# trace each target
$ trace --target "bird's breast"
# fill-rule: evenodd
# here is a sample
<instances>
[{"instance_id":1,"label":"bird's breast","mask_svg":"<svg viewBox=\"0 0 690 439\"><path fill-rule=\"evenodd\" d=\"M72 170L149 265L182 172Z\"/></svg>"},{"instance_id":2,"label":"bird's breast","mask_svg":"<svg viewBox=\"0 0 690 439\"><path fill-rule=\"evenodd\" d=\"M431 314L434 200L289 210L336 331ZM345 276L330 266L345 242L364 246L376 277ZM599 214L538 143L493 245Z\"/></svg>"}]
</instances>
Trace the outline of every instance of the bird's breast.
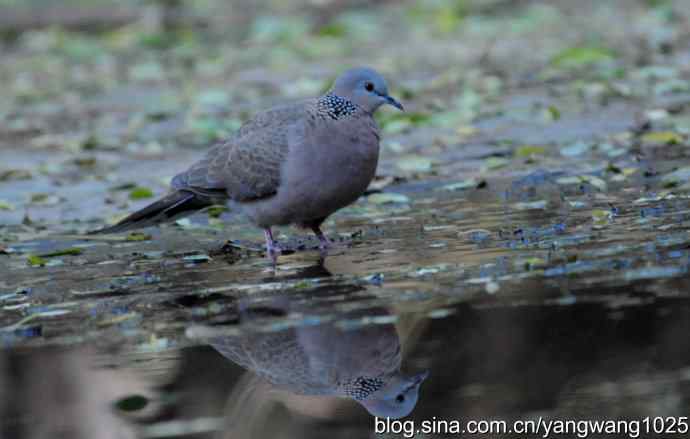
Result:
<instances>
[{"instance_id":1,"label":"bird's breast","mask_svg":"<svg viewBox=\"0 0 690 439\"><path fill-rule=\"evenodd\" d=\"M311 141L295 147L294 160L287 172L288 182L286 189L298 196L303 205L312 209L314 215L327 216L334 211L354 202L366 189L375 175L379 153L379 145L378 138L373 131L364 129L347 130L343 129L330 134L317 136Z\"/></svg>"}]
</instances>

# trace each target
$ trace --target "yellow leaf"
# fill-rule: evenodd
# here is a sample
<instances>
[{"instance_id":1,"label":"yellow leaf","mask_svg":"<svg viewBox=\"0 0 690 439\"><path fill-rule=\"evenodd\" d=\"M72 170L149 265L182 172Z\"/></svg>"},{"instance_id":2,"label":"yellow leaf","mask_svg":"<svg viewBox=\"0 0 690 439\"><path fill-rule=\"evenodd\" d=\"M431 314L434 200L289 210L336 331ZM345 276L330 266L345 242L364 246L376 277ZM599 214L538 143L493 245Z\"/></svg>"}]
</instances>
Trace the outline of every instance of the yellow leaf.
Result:
<instances>
[{"instance_id":1,"label":"yellow leaf","mask_svg":"<svg viewBox=\"0 0 690 439\"><path fill-rule=\"evenodd\" d=\"M515 153L516 157L528 157L534 155L540 155L546 153L546 148L543 146L527 145L523 145L518 147Z\"/></svg>"},{"instance_id":2,"label":"yellow leaf","mask_svg":"<svg viewBox=\"0 0 690 439\"><path fill-rule=\"evenodd\" d=\"M669 145L678 144L683 142L682 136L674 132L668 131L660 131L658 132L651 132L646 134L642 136L642 141L647 144L654 144Z\"/></svg>"},{"instance_id":3,"label":"yellow leaf","mask_svg":"<svg viewBox=\"0 0 690 439\"><path fill-rule=\"evenodd\" d=\"M598 219L604 219L609 217L609 211L598 209L596 209L592 211L592 214L593 218Z\"/></svg>"}]
</instances>

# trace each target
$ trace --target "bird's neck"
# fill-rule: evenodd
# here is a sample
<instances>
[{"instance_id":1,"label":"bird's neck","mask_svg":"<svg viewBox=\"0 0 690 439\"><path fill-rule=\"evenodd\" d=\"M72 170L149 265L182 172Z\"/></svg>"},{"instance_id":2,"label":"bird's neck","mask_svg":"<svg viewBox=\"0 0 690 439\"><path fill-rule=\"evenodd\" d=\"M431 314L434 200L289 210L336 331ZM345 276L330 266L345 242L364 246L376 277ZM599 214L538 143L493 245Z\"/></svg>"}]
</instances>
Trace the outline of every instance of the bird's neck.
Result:
<instances>
[{"instance_id":1,"label":"bird's neck","mask_svg":"<svg viewBox=\"0 0 690 439\"><path fill-rule=\"evenodd\" d=\"M330 118L336 120L350 116L361 110L353 103L347 99L337 95L332 92L330 92L317 99L317 110L321 113Z\"/></svg>"},{"instance_id":2,"label":"bird's neck","mask_svg":"<svg viewBox=\"0 0 690 439\"><path fill-rule=\"evenodd\" d=\"M359 401L363 400L380 389L384 386L384 380L381 378L374 378L361 376L343 383L338 383L338 386L341 387L345 395Z\"/></svg>"}]
</instances>

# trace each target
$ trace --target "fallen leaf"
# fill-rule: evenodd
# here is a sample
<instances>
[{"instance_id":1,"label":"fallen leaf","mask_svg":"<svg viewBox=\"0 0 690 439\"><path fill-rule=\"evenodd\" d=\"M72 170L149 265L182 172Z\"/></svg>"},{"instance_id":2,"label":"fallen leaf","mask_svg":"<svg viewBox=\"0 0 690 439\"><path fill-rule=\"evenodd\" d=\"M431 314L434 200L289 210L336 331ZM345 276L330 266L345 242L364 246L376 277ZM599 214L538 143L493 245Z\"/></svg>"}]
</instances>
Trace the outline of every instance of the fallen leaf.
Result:
<instances>
[{"instance_id":1,"label":"fallen leaf","mask_svg":"<svg viewBox=\"0 0 690 439\"><path fill-rule=\"evenodd\" d=\"M539 267L543 267L547 265L547 263L544 259L536 257L532 257L524 260L520 261L522 266L527 270L533 269Z\"/></svg>"},{"instance_id":2,"label":"fallen leaf","mask_svg":"<svg viewBox=\"0 0 690 439\"><path fill-rule=\"evenodd\" d=\"M212 259L209 255L203 254L197 254L195 255L191 255L183 257L183 260L186 262L199 263L208 262L212 260Z\"/></svg>"},{"instance_id":3,"label":"fallen leaf","mask_svg":"<svg viewBox=\"0 0 690 439\"><path fill-rule=\"evenodd\" d=\"M673 183L677 184L686 182L690 180L690 167L683 167L663 176L662 178L662 182L667 185Z\"/></svg>"},{"instance_id":4,"label":"fallen leaf","mask_svg":"<svg viewBox=\"0 0 690 439\"><path fill-rule=\"evenodd\" d=\"M38 256L41 258L47 258L68 255L79 255L83 253L83 248L71 247L65 249L59 250L52 252L41 254Z\"/></svg>"},{"instance_id":5,"label":"fallen leaf","mask_svg":"<svg viewBox=\"0 0 690 439\"><path fill-rule=\"evenodd\" d=\"M475 179L468 179L462 181L441 186L438 190L455 191L468 189L477 187L478 183Z\"/></svg>"},{"instance_id":6,"label":"fallen leaf","mask_svg":"<svg viewBox=\"0 0 690 439\"><path fill-rule=\"evenodd\" d=\"M587 152L591 149L591 145L589 143L578 141L571 145L561 148L560 152L562 156L569 157L575 157L583 154Z\"/></svg>"},{"instance_id":7,"label":"fallen leaf","mask_svg":"<svg viewBox=\"0 0 690 439\"><path fill-rule=\"evenodd\" d=\"M545 200L537 200L539 201L529 202L523 202L516 203L512 206L518 210L546 209L547 205L547 201Z\"/></svg>"},{"instance_id":8,"label":"fallen leaf","mask_svg":"<svg viewBox=\"0 0 690 439\"><path fill-rule=\"evenodd\" d=\"M0 181L23 180L31 179L33 175L29 171L21 169L10 169L8 170L0 171Z\"/></svg>"},{"instance_id":9,"label":"fallen leaf","mask_svg":"<svg viewBox=\"0 0 690 439\"><path fill-rule=\"evenodd\" d=\"M367 200L371 203L375 204L406 203L410 202L410 198L403 194L388 192L383 193L375 193L368 196Z\"/></svg>"},{"instance_id":10,"label":"fallen leaf","mask_svg":"<svg viewBox=\"0 0 690 439\"><path fill-rule=\"evenodd\" d=\"M54 205L59 204L61 200L59 196L45 193L33 193L30 197L30 203L34 204L49 205Z\"/></svg>"},{"instance_id":11,"label":"fallen leaf","mask_svg":"<svg viewBox=\"0 0 690 439\"><path fill-rule=\"evenodd\" d=\"M500 157L488 157L484 162L482 168L484 171L498 169L506 166L511 162L508 159Z\"/></svg>"},{"instance_id":12,"label":"fallen leaf","mask_svg":"<svg viewBox=\"0 0 690 439\"><path fill-rule=\"evenodd\" d=\"M610 49L599 47L573 47L562 51L556 55L551 59L551 63L554 67L567 68L576 68L588 66L604 61L612 60L614 57L614 53Z\"/></svg>"},{"instance_id":13,"label":"fallen leaf","mask_svg":"<svg viewBox=\"0 0 690 439\"><path fill-rule=\"evenodd\" d=\"M404 171L411 172L427 172L431 170L434 162L430 159L422 156L410 155L401 158L396 162L396 166L400 169Z\"/></svg>"},{"instance_id":14,"label":"fallen leaf","mask_svg":"<svg viewBox=\"0 0 690 439\"><path fill-rule=\"evenodd\" d=\"M594 176L582 176L581 178L586 182L593 186L602 191L605 191L607 187L607 182L602 179L598 177Z\"/></svg>"},{"instance_id":15,"label":"fallen leaf","mask_svg":"<svg viewBox=\"0 0 690 439\"><path fill-rule=\"evenodd\" d=\"M153 197L154 193L151 189L144 187L138 186L130 190L129 194L129 198L133 200L137 200L142 199L149 198Z\"/></svg>"},{"instance_id":16,"label":"fallen leaf","mask_svg":"<svg viewBox=\"0 0 690 439\"><path fill-rule=\"evenodd\" d=\"M148 234L141 232L131 232L126 236L125 240L130 242L134 242L147 241L152 239L152 236Z\"/></svg>"},{"instance_id":17,"label":"fallen leaf","mask_svg":"<svg viewBox=\"0 0 690 439\"><path fill-rule=\"evenodd\" d=\"M45 266L47 262L45 259L39 256L35 255L28 255L27 257L27 261L30 266Z\"/></svg>"},{"instance_id":18,"label":"fallen leaf","mask_svg":"<svg viewBox=\"0 0 690 439\"><path fill-rule=\"evenodd\" d=\"M515 154L518 157L528 157L534 155L540 155L546 153L546 148L543 146L526 145L522 145L516 149Z\"/></svg>"},{"instance_id":19,"label":"fallen leaf","mask_svg":"<svg viewBox=\"0 0 690 439\"><path fill-rule=\"evenodd\" d=\"M646 144L666 145L670 145L679 144L683 142L683 137L675 132L667 131L660 131L658 132L651 132L646 134L642 136L641 140Z\"/></svg>"},{"instance_id":20,"label":"fallen leaf","mask_svg":"<svg viewBox=\"0 0 690 439\"><path fill-rule=\"evenodd\" d=\"M611 219L612 215L610 211L599 209L594 209L592 212L592 217L595 224L596 225L603 225L608 223L609 219Z\"/></svg>"},{"instance_id":21,"label":"fallen leaf","mask_svg":"<svg viewBox=\"0 0 690 439\"><path fill-rule=\"evenodd\" d=\"M228 207L221 205L215 205L206 209L206 211L209 217L214 218L218 218L224 213L228 211Z\"/></svg>"}]
</instances>

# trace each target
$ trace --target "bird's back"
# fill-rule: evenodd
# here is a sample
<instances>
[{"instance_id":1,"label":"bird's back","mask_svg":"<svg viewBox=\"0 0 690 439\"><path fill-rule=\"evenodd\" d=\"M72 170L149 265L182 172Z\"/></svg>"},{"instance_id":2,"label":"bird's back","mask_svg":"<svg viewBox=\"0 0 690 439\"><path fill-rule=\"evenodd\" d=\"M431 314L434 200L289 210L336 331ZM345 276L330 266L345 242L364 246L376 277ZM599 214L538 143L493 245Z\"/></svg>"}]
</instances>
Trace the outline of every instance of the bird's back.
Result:
<instances>
[{"instance_id":1,"label":"bird's back","mask_svg":"<svg viewBox=\"0 0 690 439\"><path fill-rule=\"evenodd\" d=\"M303 118L308 100L291 104L279 106L259 112L251 119L244 123L240 129L228 139L212 147L201 160L195 163L187 170L175 176L170 185L175 189L187 189L201 193L223 193L225 197L237 201L251 201L268 197L276 193L280 182L281 166L287 156L289 148L287 134L293 125Z\"/></svg>"}]
</instances>

